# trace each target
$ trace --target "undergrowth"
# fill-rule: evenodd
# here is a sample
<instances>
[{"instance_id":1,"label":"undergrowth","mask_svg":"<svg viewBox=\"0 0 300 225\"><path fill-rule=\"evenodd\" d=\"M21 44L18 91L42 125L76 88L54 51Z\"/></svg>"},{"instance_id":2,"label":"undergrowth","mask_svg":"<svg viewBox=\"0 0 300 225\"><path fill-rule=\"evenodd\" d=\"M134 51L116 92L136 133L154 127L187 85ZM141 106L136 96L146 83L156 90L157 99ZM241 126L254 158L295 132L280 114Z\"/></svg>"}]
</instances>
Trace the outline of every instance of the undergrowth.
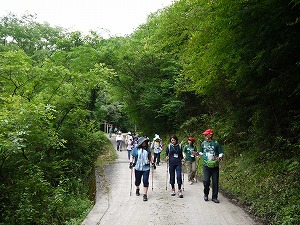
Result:
<instances>
[{"instance_id":1,"label":"undergrowth","mask_svg":"<svg viewBox=\"0 0 300 225\"><path fill-rule=\"evenodd\" d=\"M280 158L276 160L258 159L264 155L256 151L245 151L240 154L236 154L234 150L230 150L230 146L226 146L226 158L223 162L220 169L220 184L224 190L234 196L242 204L246 206L252 214L260 218L266 224L276 224L289 225L300 224L300 220L299 216L300 210L299 179L299 161L296 159L288 159L284 160Z\"/></svg>"}]
</instances>

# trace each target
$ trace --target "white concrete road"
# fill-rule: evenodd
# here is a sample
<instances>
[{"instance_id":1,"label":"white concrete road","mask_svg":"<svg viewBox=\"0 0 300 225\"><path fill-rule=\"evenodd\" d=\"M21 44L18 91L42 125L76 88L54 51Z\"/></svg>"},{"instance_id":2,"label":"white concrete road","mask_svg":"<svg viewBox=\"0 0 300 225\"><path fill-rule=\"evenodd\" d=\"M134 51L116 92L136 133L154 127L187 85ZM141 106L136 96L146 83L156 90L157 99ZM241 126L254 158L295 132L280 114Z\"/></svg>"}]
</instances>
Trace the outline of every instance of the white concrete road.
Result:
<instances>
[{"instance_id":1,"label":"white concrete road","mask_svg":"<svg viewBox=\"0 0 300 225\"><path fill-rule=\"evenodd\" d=\"M219 204L212 202L210 197L208 202L203 201L203 184L199 181L190 186L187 181L187 176L185 173L184 193L184 197L171 196L171 189L169 183L166 186L167 170L167 164L163 163L154 171L153 180L150 172L150 184L148 194L148 201L144 202L142 197L143 191L140 196L135 196L134 175L132 179L132 191L131 188L131 171L129 168L129 161L127 158L127 151L118 152L118 159L112 164L105 167L105 179L97 175L97 194L96 203L94 207L83 222L82 225L174 225L252 225L257 224L244 210L232 203L219 192ZM110 140L116 146L114 135ZM109 191L105 191L104 185L109 186Z\"/></svg>"}]
</instances>

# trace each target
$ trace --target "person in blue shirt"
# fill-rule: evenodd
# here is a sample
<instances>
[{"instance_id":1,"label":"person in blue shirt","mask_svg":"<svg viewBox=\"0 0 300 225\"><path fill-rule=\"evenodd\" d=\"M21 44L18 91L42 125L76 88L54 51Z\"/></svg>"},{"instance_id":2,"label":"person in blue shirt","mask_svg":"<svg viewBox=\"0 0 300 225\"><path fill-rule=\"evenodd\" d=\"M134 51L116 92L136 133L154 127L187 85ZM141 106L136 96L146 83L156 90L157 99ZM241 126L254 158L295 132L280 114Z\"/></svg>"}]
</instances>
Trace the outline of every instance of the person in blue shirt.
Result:
<instances>
[{"instance_id":1,"label":"person in blue shirt","mask_svg":"<svg viewBox=\"0 0 300 225\"><path fill-rule=\"evenodd\" d=\"M210 184L210 179L212 179L212 201L216 203L219 203L218 197L219 179L219 163L222 159L224 155L224 153L221 144L214 140L213 137L214 133L212 129L207 129L207 130L203 132L205 139L201 144L200 146L200 150L199 155L203 157L203 174L204 178L203 182L204 186L204 201L208 201L209 190Z\"/></svg>"},{"instance_id":2,"label":"person in blue shirt","mask_svg":"<svg viewBox=\"0 0 300 225\"><path fill-rule=\"evenodd\" d=\"M150 165L152 165L154 170L155 169L156 169L149 147L148 148L149 139L145 137L140 137L138 141L137 147L132 150L129 168L132 169L134 168L135 176L136 195L139 196L140 194L140 187L139 187L142 181L143 181L144 191L143 197L143 201L147 201L148 199L147 195L149 184Z\"/></svg>"}]
</instances>

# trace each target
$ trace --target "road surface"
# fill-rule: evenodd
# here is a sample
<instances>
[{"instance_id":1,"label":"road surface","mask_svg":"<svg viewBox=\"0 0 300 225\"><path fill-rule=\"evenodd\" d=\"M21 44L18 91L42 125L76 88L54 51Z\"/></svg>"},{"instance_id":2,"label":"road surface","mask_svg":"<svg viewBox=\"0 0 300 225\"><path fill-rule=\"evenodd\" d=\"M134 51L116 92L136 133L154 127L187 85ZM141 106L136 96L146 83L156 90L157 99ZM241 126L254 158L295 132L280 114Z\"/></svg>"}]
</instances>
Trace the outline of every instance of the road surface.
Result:
<instances>
[{"instance_id":1,"label":"road surface","mask_svg":"<svg viewBox=\"0 0 300 225\"><path fill-rule=\"evenodd\" d=\"M97 187L96 204L81 225L180 225L258 225L244 210L232 203L219 192L220 203L217 204L211 201L211 194L207 203L203 199L203 184L199 181L190 186L187 181L187 175L185 174L185 181L184 185L183 198L179 198L176 196L171 196L171 188L168 182L166 186L167 170L167 164L163 162L154 172L153 186L150 172L150 184L148 192L148 201L143 202L143 189L141 184L141 196L135 196L134 175L132 181L132 190L131 187L131 171L129 168L129 161L127 157L127 151L123 150L122 152L117 152L118 158L114 163L105 167L105 178L96 174ZM116 146L115 138L113 135L111 139L114 146Z\"/></svg>"}]
</instances>

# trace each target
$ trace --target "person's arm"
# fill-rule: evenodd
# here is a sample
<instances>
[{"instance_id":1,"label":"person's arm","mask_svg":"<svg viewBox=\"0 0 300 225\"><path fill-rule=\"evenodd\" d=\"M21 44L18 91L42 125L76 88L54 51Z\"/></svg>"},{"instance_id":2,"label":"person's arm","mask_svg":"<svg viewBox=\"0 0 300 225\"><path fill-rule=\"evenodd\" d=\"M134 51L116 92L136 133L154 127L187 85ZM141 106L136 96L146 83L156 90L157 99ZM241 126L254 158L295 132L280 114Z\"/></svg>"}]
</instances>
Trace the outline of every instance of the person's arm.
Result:
<instances>
[{"instance_id":1,"label":"person's arm","mask_svg":"<svg viewBox=\"0 0 300 225\"><path fill-rule=\"evenodd\" d=\"M135 164L136 159L135 161L136 153L136 148L134 148L130 155L130 161L129 168L131 169L135 166L136 162Z\"/></svg>"},{"instance_id":2,"label":"person's arm","mask_svg":"<svg viewBox=\"0 0 300 225\"><path fill-rule=\"evenodd\" d=\"M203 143L201 143L200 146L199 156L203 156L203 150L204 152L203 147Z\"/></svg>"},{"instance_id":3,"label":"person's arm","mask_svg":"<svg viewBox=\"0 0 300 225\"><path fill-rule=\"evenodd\" d=\"M222 160L224 156L224 152L222 147L221 144L220 145L217 141L218 154L219 153L217 158L215 158L219 161L221 161Z\"/></svg>"},{"instance_id":4,"label":"person's arm","mask_svg":"<svg viewBox=\"0 0 300 225\"><path fill-rule=\"evenodd\" d=\"M186 153L187 149L186 145L183 149L182 153L184 161L186 158Z\"/></svg>"},{"instance_id":5,"label":"person's arm","mask_svg":"<svg viewBox=\"0 0 300 225\"><path fill-rule=\"evenodd\" d=\"M194 145L194 149L192 153L194 156L198 156L199 154L197 150L197 147L195 146Z\"/></svg>"},{"instance_id":6,"label":"person's arm","mask_svg":"<svg viewBox=\"0 0 300 225\"><path fill-rule=\"evenodd\" d=\"M169 159L170 149L169 151L169 146L167 146L166 151L166 161L170 160Z\"/></svg>"}]
</instances>

